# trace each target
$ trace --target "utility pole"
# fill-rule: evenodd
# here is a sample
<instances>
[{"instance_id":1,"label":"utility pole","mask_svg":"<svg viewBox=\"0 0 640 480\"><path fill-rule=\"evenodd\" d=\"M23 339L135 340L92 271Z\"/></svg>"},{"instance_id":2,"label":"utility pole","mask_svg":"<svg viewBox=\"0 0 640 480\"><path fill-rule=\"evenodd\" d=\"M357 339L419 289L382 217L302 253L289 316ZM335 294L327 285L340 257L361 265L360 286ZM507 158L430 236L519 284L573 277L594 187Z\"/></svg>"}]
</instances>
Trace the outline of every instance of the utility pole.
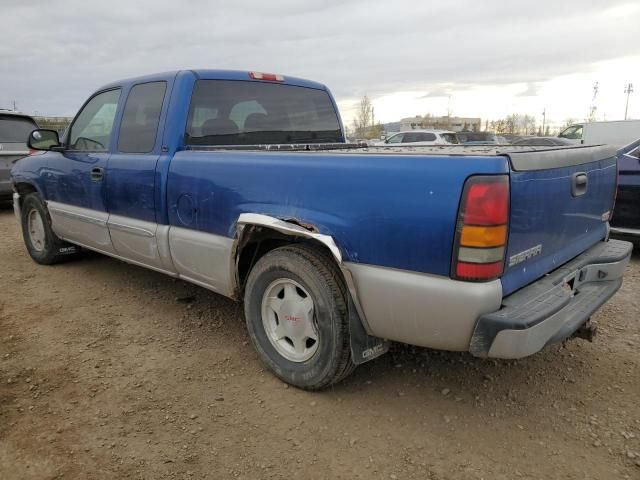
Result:
<instances>
[{"instance_id":1,"label":"utility pole","mask_svg":"<svg viewBox=\"0 0 640 480\"><path fill-rule=\"evenodd\" d=\"M541 132L544 137L546 119L546 107L545 107L542 113L543 120L542 123L542 127Z\"/></svg>"},{"instance_id":2,"label":"utility pole","mask_svg":"<svg viewBox=\"0 0 640 480\"><path fill-rule=\"evenodd\" d=\"M588 120L590 121L594 121L597 108L595 103L599 88L599 82L596 81L593 87L593 94L589 115Z\"/></svg>"},{"instance_id":3,"label":"utility pole","mask_svg":"<svg viewBox=\"0 0 640 480\"><path fill-rule=\"evenodd\" d=\"M625 87L624 93L626 93L626 99L625 114L624 119L627 120L628 109L629 101L630 94L634 92L632 83L628 83Z\"/></svg>"},{"instance_id":4,"label":"utility pole","mask_svg":"<svg viewBox=\"0 0 640 480\"><path fill-rule=\"evenodd\" d=\"M14 99L12 103L13 105L13 111L16 111L16 103Z\"/></svg>"}]
</instances>

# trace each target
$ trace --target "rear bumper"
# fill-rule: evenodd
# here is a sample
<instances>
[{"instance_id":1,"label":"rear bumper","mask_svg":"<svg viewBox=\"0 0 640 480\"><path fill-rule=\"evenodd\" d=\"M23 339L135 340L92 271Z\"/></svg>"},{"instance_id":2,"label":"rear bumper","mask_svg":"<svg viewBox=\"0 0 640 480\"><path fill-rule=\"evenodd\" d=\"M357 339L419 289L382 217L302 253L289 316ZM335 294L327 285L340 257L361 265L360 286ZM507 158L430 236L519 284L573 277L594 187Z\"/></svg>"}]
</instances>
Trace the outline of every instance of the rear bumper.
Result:
<instances>
[{"instance_id":1,"label":"rear bumper","mask_svg":"<svg viewBox=\"0 0 640 480\"><path fill-rule=\"evenodd\" d=\"M13 190L11 184L9 180L0 180L0 200L8 200L12 198Z\"/></svg>"},{"instance_id":2,"label":"rear bumper","mask_svg":"<svg viewBox=\"0 0 640 480\"><path fill-rule=\"evenodd\" d=\"M621 286L624 270L630 259L632 244L624 241L610 240L596 245L566 264L530 285L504 298L500 310L479 316L472 336L469 350L474 356L511 359L525 357L537 352L549 344L559 342L569 337L589 319Z\"/></svg>"},{"instance_id":3,"label":"rear bumper","mask_svg":"<svg viewBox=\"0 0 640 480\"><path fill-rule=\"evenodd\" d=\"M638 238L640 238L640 228L632 228L614 227L612 226L610 230L612 234L620 236Z\"/></svg>"}]
</instances>

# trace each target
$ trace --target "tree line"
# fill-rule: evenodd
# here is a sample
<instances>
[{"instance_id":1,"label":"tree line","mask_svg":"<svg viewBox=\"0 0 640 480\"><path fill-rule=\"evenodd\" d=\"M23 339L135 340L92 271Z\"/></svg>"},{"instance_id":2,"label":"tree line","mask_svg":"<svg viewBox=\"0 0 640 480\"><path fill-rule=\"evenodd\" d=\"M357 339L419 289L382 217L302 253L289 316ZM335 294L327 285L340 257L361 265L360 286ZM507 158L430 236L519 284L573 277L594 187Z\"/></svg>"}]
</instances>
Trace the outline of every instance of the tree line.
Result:
<instances>
[{"instance_id":1,"label":"tree line","mask_svg":"<svg viewBox=\"0 0 640 480\"><path fill-rule=\"evenodd\" d=\"M538 124L535 117L527 114L513 113L501 119L486 121L484 130L493 132L499 135L525 135L548 136L557 134L559 130L548 125ZM384 127L380 122L376 122L374 116L374 107L369 97L365 95L360 101L357 106L356 114L351 127L347 127L349 136L356 139L368 139L379 138L384 132ZM451 127L444 122L428 113L422 117L424 125L429 125L429 128L446 129ZM567 119L560 130L574 123L574 119ZM462 130L471 130L471 126L465 124ZM422 128L420 125L415 128Z\"/></svg>"}]
</instances>

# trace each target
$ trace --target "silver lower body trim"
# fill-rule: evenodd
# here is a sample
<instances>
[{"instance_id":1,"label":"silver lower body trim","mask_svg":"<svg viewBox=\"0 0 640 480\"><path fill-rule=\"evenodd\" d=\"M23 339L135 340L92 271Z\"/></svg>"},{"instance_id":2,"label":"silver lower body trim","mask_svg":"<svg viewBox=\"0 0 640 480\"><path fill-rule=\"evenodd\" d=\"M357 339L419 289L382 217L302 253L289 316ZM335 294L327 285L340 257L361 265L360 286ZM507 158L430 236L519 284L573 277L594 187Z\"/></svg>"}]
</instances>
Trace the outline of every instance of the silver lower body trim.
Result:
<instances>
[{"instance_id":1,"label":"silver lower body trim","mask_svg":"<svg viewBox=\"0 0 640 480\"><path fill-rule=\"evenodd\" d=\"M391 340L431 348L467 352L476 322L480 315L499 310L502 298L502 288L499 280L483 283L460 282L444 277L369 265L345 263L345 267L350 271L372 335Z\"/></svg>"},{"instance_id":2,"label":"silver lower body trim","mask_svg":"<svg viewBox=\"0 0 640 480\"><path fill-rule=\"evenodd\" d=\"M107 212L70 205L52 201L47 201L47 207L49 211L51 219L51 225L54 232L61 239L87 247L101 252L112 254L117 254L113 247L108 228L107 223L109 216Z\"/></svg>"},{"instance_id":3,"label":"silver lower body trim","mask_svg":"<svg viewBox=\"0 0 640 480\"><path fill-rule=\"evenodd\" d=\"M172 226L168 228L168 242L171 257L175 270L180 278L205 287L226 296L233 297L233 285L230 266L232 260L233 239L221 236L189 229Z\"/></svg>"}]
</instances>

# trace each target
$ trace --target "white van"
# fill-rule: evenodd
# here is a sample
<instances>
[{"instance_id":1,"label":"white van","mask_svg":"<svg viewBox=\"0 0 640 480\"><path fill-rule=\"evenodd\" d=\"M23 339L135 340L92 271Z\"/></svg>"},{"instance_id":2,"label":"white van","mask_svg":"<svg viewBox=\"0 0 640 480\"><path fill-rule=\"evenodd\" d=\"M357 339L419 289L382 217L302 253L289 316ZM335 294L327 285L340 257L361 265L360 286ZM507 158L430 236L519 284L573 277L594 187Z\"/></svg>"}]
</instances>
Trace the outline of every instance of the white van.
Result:
<instances>
[{"instance_id":1,"label":"white van","mask_svg":"<svg viewBox=\"0 0 640 480\"><path fill-rule=\"evenodd\" d=\"M624 120L622 121L608 121L573 124L561 131L558 137L566 139L578 144L591 145L608 144L619 147L626 145L640 138L640 120Z\"/></svg>"}]
</instances>

